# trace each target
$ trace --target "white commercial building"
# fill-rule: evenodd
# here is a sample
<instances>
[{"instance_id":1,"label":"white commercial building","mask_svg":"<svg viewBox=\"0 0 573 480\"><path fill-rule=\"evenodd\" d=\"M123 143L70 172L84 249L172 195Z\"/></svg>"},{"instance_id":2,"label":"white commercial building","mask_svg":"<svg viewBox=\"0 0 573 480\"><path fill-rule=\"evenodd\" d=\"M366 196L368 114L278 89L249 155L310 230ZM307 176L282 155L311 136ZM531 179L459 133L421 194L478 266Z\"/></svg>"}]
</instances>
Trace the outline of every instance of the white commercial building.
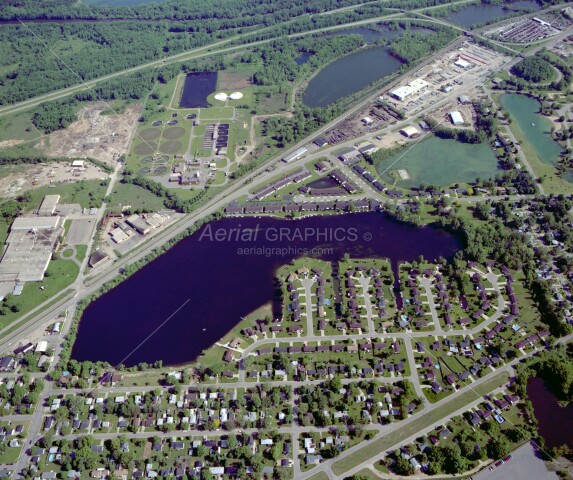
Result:
<instances>
[{"instance_id":1,"label":"white commercial building","mask_svg":"<svg viewBox=\"0 0 573 480\"><path fill-rule=\"evenodd\" d=\"M11 227L11 231L25 230L29 231L30 230L49 229L51 230L57 228L61 217L55 216L49 217L17 217L14 221Z\"/></svg>"},{"instance_id":2,"label":"white commercial building","mask_svg":"<svg viewBox=\"0 0 573 480\"><path fill-rule=\"evenodd\" d=\"M415 138L419 136L420 132L413 126L407 126L400 130L400 133L409 138Z\"/></svg>"},{"instance_id":3,"label":"white commercial building","mask_svg":"<svg viewBox=\"0 0 573 480\"><path fill-rule=\"evenodd\" d=\"M307 148L303 147L300 147L291 153L285 156L282 160L283 162L288 163L289 163L300 158L307 152Z\"/></svg>"},{"instance_id":4,"label":"white commercial building","mask_svg":"<svg viewBox=\"0 0 573 480\"><path fill-rule=\"evenodd\" d=\"M404 86L401 86L389 92L390 95L399 100L402 101L408 97L419 92L430 85L428 82L422 79L416 79Z\"/></svg>"},{"instance_id":5,"label":"white commercial building","mask_svg":"<svg viewBox=\"0 0 573 480\"><path fill-rule=\"evenodd\" d=\"M451 121L453 125L457 126L462 125L464 124L464 120L460 112L456 111L452 111L449 115L450 115Z\"/></svg>"},{"instance_id":6,"label":"white commercial building","mask_svg":"<svg viewBox=\"0 0 573 480\"><path fill-rule=\"evenodd\" d=\"M461 68L466 69L470 68L472 65L471 63L461 58L458 58L454 64L457 66Z\"/></svg>"}]
</instances>

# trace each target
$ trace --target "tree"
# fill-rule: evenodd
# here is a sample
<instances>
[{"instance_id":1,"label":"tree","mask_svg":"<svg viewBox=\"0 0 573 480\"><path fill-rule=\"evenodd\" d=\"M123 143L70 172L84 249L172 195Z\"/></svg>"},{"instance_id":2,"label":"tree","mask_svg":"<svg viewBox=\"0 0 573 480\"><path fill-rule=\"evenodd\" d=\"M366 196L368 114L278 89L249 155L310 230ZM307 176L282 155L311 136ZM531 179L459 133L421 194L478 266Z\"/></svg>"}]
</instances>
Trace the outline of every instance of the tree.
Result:
<instances>
[{"instance_id":1,"label":"tree","mask_svg":"<svg viewBox=\"0 0 573 480\"><path fill-rule=\"evenodd\" d=\"M415 470L408 460L404 459L399 454L393 466L395 473L405 476L412 475L415 473Z\"/></svg>"},{"instance_id":2,"label":"tree","mask_svg":"<svg viewBox=\"0 0 573 480\"><path fill-rule=\"evenodd\" d=\"M490 440L487 445L489 458L496 459L503 458L507 456L510 450L510 446L508 441L504 436L498 435Z\"/></svg>"}]
</instances>

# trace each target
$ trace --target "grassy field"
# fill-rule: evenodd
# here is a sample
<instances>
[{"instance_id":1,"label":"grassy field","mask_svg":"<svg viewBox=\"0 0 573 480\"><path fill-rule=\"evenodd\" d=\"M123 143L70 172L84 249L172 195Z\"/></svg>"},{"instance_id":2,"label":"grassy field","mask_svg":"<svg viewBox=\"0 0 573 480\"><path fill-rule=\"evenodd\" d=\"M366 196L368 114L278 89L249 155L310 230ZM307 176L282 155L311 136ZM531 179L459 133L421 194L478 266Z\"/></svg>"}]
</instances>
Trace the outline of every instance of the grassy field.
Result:
<instances>
[{"instance_id":1,"label":"grassy field","mask_svg":"<svg viewBox=\"0 0 573 480\"><path fill-rule=\"evenodd\" d=\"M309 480L328 480L329 478L329 477L326 473L322 472L320 472L316 474L309 478Z\"/></svg>"},{"instance_id":2,"label":"grassy field","mask_svg":"<svg viewBox=\"0 0 573 480\"><path fill-rule=\"evenodd\" d=\"M369 443L363 447L355 451L353 455L348 456L335 462L332 467L333 472L337 475L341 475L371 458L386 451L391 447L403 441L417 432L430 427L438 423L452 412L456 411L464 406L507 382L508 378L508 374L504 372L493 376L492 378L480 385L463 393L454 399L448 401L431 412L420 416L405 426L398 430Z\"/></svg>"},{"instance_id":3,"label":"grassy field","mask_svg":"<svg viewBox=\"0 0 573 480\"><path fill-rule=\"evenodd\" d=\"M44 186L28 191L31 195L31 200L23 207L28 211L38 208L45 195L59 194L61 198L59 203L78 203L83 208L96 207L100 207L109 181L95 180L83 180L72 184L62 184L52 187Z\"/></svg>"},{"instance_id":4,"label":"grassy field","mask_svg":"<svg viewBox=\"0 0 573 480\"><path fill-rule=\"evenodd\" d=\"M22 294L17 297L11 297L10 301L10 305L14 304L18 306L18 311L14 312L7 308L2 309L5 314L0 317L0 328L3 328L45 301L63 291L75 280L79 272L79 268L73 260L56 259L51 261L46 273L45 281L39 282L27 282L24 287ZM39 287L44 286L43 290Z\"/></svg>"},{"instance_id":5,"label":"grassy field","mask_svg":"<svg viewBox=\"0 0 573 480\"><path fill-rule=\"evenodd\" d=\"M206 109L201 109L198 117L202 120L208 120L219 119L217 120L226 119L231 119L233 115L233 109L230 107L213 107Z\"/></svg>"},{"instance_id":6,"label":"grassy field","mask_svg":"<svg viewBox=\"0 0 573 480\"><path fill-rule=\"evenodd\" d=\"M122 183L118 183L110 195L110 209L121 209L122 206L130 205L133 210L139 210L156 211L165 207L164 206L162 199L145 189L135 185Z\"/></svg>"},{"instance_id":7,"label":"grassy field","mask_svg":"<svg viewBox=\"0 0 573 480\"><path fill-rule=\"evenodd\" d=\"M32 122L33 110L26 110L2 117L0 117L0 142L3 141L12 139L25 140L30 140L38 138L43 134L40 131L36 129Z\"/></svg>"}]
</instances>

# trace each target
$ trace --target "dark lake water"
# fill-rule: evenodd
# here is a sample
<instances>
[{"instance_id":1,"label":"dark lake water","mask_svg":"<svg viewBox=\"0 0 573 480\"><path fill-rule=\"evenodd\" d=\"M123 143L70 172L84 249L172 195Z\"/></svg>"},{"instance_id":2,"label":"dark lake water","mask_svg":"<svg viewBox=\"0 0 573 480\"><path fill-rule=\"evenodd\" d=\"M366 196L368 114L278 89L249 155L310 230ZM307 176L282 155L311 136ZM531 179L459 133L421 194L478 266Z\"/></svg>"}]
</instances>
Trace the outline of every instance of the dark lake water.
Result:
<instances>
[{"instance_id":1,"label":"dark lake water","mask_svg":"<svg viewBox=\"0 0 573 480\"><path fill-rule=\"evenodd\" d=\"M411 260L423 255L426 259L449 258L462 247L461 240L454 235L433 227L419 227L396 221L380 213L357 213L337 216L317 216L295 221L266 218L224 219L210 224L180 242L166 253L91 304L84 312L71 357L78 360L107 361L114 366L121 362L127 365L162 360L165 365L174 365L192 361L239 322L241 318L269 301L274 301L275 308L281 304L276 296L275 273L277 268L298 257L313 256L329 261L340 260L347 251L354 258L381 257L390 258L394 265L400 260ZM231 238L227 241L211 241L207 235L218 230L227 234L235 229L254 229L258 226L258 237L250 241ZM136 348L188 299L187 304L141 346ZM239 250L253 247L286 249L280 254L276 251L252 252ZM275 240L280 228L283 236Z\"/></svg>"},{"instance_id":2,"label":"dark lake water","mask_svg":"<svg viewBox=\"0 0 573 480\"><path fill-rule=\"evenodd\" d=\"M215 91L217 82L217 72L194 72L186 74L185 82L180 103L180 108L206 108L210 106L207 100L208 96Z\"/></svg>"},{"instance_id":3,"label":"dark lake water","mask_svg":"<svg viewBox=\"0 0 573 480\"><path fill-rule=\"evenodd\" d=\"M321 189L334 187L338 186L338 183L331 177L330 176L326 177L320 178L309 183L306 185L312 189Z\"/></svg>"},{"instance_id":4,"label":"dark lake water","mask_svg":"<svg viewBox=\"0 0 573 480\"><path fill-rule=\"evenodd\" d=\"M563 408L558 405L558 399L551 391L547 383L541 377L532 377L529 381L527 387L527 394L533 405L535 416L538 422L538 428L539 432L549 447L557 447L566 444L573 449L573 405Z\"/></svg>"},{"instance_id":5,"label":"dark lake water","mask_svg":"<svg viewBox=\"0 0 573 480\"><path fill-rule=\"evenodd\" d=\"M499 4L477 4L469 5L447 16L446 19L450 22L461 26L467 28L480 24L488 22L494 19L510 15L517 9L540 9L541 7L536 1L532 0L518 0L520 1L506 2ZM511 5L512 10L504 8L504 5Z\"/></svg>"},{"instance_id":6,"label":"dark lake water","mask_svg":"<svg viewBox=\"0 0 573 480\"><path fill-rule=\"evenodd\" d=\"M405 32L402 28L392 29L384 25L379 25L376 30L369 28L359 27L328 32L320 36L330 37L329 36L349 35L353 34L357 35L361 35L365 42L370 44L375 42L380 38L391 39ZM419 30L427 30L422 28Z\"/></svg>"}]
</instances>

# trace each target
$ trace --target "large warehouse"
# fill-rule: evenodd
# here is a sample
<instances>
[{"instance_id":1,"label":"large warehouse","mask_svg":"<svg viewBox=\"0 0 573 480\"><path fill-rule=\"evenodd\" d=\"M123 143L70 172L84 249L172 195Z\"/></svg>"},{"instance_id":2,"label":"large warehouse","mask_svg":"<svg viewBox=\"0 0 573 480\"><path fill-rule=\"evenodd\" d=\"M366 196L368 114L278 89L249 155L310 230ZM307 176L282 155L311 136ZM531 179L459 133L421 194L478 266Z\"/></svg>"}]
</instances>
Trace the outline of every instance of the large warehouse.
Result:
<instances>
[{"instance_id":1,"label":"large warehouse","mask_svg":"<svg viewBox=\"0 0 573 480\"><path fill-rule=\"evenodd\" d=\"M60 199L60 195L46 195L43 200L40 206L38 211L38 215L43 216L49 216L54 215L56 207Z\"/></svg>"},{"instance_id":2,"label":"large warehouse","mask_svg":"<svg viewBox=\"0 0 573 480\"><path fill-rule=\"evenodd\" d=\"M428 82L422 79L416 79L404 86L401 86L389 92L390 95L395 98L402 101L408 97L419 92L428 86L430 86Z\"/></svg>"},{"instance_id":3,"label":"large warehouse","mask_svg":"<svg viewBox=\"0 0 573 480\"><path fill-rule=\"evenodd\" d=\"M51 259L52 254L63 232L60 225L61 217L19 217L14 220L8 237L6 241L6 247L0 263L0 282L6 281L13 282L41 281Z\"/></svg>"}]
</instances>

